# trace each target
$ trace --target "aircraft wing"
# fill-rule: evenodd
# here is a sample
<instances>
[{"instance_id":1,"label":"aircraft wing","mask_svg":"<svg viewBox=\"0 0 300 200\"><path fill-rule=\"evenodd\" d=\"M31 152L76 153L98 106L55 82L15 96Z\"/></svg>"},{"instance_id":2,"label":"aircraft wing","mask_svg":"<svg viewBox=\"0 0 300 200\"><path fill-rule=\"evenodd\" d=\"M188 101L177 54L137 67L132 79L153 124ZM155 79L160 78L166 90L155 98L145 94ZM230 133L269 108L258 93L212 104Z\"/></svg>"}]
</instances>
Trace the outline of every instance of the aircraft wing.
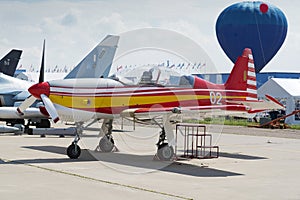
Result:
<instances>
[{"instance_id":1,"label":"aircraft wing","mask_svg":"<svg viewBox=\"0 0 300 200\"><path fill-rule=\"evenodd\" d=\"M0 114L0 119L22 119L39 118L48 118L50 117L46 115L41 112L39 108L33 108L35 107L29 108L25 110L23 115L21 115L16 111L16 107L0 107L0 111L1 115Z\"/></svg>"},{"instance_id":2,"label":"aircraft wing","mask_svg":"<svg viewBox=\"0 0 300 200\"><path fill-rule=\"evenodd\" d=\"M267 101L228 101L226 105L215 105L201 106L179 107L170 107L148 108L137 108L127 109L122 112L120 116L127 118L140 118L138 117L147 118L151 118L164 115L168 113L179 114L187 114L191 113L198 114L196 113L207 115L232 115L234 116L242 114L251 114L259 112L266 110L279 109L283 109L284 107L282 104L272 97L266 94Z\"/></svg>"},{"instance_id":3,"label":"aircraft wing","mask_svg":"<svg viewBox=\"0 0 300 200\"><path fill-rule=\"evenodd\" d=\"M210 113L218 114L219 113L228 113L226 112L233 113L248 112L251 108L247 106L243 105L235 104L233 105L219 105L201 106L181 107L171 107L149 108L138 108L128 109L124 110L121 114L121 117L128 118L155 118L153 117L164 115L168 113L175 114L201 113L205 114Z\"/></svg>"}]
</instances>

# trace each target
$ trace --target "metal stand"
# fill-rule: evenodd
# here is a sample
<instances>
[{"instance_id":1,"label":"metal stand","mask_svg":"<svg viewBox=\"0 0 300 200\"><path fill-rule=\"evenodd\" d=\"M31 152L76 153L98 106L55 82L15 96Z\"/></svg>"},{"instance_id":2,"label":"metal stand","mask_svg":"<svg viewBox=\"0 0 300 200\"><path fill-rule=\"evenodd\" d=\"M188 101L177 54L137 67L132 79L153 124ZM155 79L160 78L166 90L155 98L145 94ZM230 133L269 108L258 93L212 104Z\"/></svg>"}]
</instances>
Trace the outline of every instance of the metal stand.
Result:
<instances>
[{"instance_id":1,"label":"metal stand","mask_svg":"<svg viewBox=\"0 0 300 200\"><path fill-rule=\"evenodd\" d=\"M212 135L210 134L206 134L206 127L205 125L193 124L185 123L181 123L176 125L176 137L175 139L177 144L178 136L179 131L183 136L184 143L183 156L182 154L181 157L190 158L209 159L207 158L218 158L219 156L219 146L213 146L212 143ZM175 146L175 152L177 156L177 145Z\"/></svg>"}]
</instances>

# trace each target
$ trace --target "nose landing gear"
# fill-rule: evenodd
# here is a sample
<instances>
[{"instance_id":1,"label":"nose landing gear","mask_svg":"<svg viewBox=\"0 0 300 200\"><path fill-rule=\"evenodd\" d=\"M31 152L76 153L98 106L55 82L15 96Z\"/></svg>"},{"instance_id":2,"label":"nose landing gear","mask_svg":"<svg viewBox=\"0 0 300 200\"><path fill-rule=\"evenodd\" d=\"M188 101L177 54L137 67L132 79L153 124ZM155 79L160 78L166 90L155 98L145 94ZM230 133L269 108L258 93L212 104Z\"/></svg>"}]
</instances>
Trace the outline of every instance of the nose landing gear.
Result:
<instances>
[{"instance_id":1,"label":"nose landing gear","mask_svg":"<svg viewBox=\"0 0 300 200\"><path fill-rule=\"evenodd\" d=\"M67 153L68 157L72 159L76 159L80 156L81 152L81 149L77 143L78 143L80 139L80 135L81 135L83 130L82 129L82 124L84 123L76 123L76 134L74 140L71 145L67 148Z\"/></svg>"}]
</instances>

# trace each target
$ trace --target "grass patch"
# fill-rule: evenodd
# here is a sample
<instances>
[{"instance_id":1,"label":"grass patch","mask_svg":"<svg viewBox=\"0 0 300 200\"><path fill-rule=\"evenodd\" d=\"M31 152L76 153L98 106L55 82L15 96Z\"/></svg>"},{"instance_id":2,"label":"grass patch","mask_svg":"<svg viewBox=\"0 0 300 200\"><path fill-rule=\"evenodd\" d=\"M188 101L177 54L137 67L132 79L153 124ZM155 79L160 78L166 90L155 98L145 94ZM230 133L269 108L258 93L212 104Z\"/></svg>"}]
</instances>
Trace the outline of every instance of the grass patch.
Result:
<instances>
[{"instance_id":1,"label":"grass patch","mask_svg":"<svg viewBox=\"0 0 300 200\"><path fill-rule=\"evenodd\" d=\"M247 119L231 117L232 116L228 117L228 116L226 117L216 117L212 118L208 117L201 120L195 119L190 119L184 120L185 123L204 124L217 124L235 126L257 126L261 124L254 122L250 121ZM300 130L300 125L289 125L288 127L289 129Z\"/></svg>"},{"instance_id":2,"label":"grass patch","mask_svg":"<svg viewBox=\"0 0 300 200\"><path fill-rule=\"evenodd\" d=\"M228 117L216 117L214 118L205 118L201 120L193 119L185 120L184 122L188 123L203 124L215 124L237 126L254 126L261 125L258 123L248 121L250 120L240 118ZM289 125L290 130L291 129L300 130L300 125Z\"/></svg>"},{"instance_id":3,"label":"grass patch","mask_svg":"<svg viewBox=\"0 0 300 200\"><path fill-rule=\"evenodd\" d=\"M203 120L191 119L184 121L187 123L205 124L220 124L238 126L250 126L257 125L259 124L254 122L250 122L246 119L237 118L231 117L216 117L214 118L204 118Z\"/></svg>"},{"instance_id":4,"label":"grass patch","mask_svg":"<svg viewBox=\"0 0 300 200\"><path fill-rule=\"evenodd\" d=\"M300 130L300 125L290 125L290 127L291 129Z\"/></svg>"}]
</instances>

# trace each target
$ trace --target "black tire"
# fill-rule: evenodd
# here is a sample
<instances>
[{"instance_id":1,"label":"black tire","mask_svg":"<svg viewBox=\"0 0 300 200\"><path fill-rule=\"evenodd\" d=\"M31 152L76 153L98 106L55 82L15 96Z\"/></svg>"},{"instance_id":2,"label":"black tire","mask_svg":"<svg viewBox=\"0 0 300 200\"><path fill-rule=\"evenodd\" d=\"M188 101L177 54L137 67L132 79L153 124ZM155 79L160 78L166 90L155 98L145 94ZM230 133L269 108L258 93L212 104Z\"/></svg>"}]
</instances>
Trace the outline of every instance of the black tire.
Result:
<instances>
[{"instance_id":1,"label":"black tire","mask_svg":"<svg viewBox=\"0 0 300 200\"><path fill-rule=\"evenodd\" d=\"M77 146L75 149L75 144L73 142L67 149L67 153L68 157L72 159L76 159L80 156L81 152L81 150L79 146L77 144L76 147Z\"/></svg>"},{"instance_id":2,"label":"black tire","mask_svg":"<svg viewBox=\"0 0 300 200\"><path fill-rule=\"evenodd\" d=\"M169 161L173 158L174 154L174 150L173 147L168 145L168 144L165 143L161 145L158 147L157 154L157 158L158 156L159 160L165 161Z\"/></svg>"},{"instance_id":3,"label":"black tire","mask_svg":"<svg viewBox=\"0 0 300 200\"><path fill-rule=\"evenodd\" d=\"M109 138L106 136L105 136L101 138L99 142L99 147L102 152L111 152L113 150L114 146L114 142L113 138Z\"/></svg>"}]
</instances>

